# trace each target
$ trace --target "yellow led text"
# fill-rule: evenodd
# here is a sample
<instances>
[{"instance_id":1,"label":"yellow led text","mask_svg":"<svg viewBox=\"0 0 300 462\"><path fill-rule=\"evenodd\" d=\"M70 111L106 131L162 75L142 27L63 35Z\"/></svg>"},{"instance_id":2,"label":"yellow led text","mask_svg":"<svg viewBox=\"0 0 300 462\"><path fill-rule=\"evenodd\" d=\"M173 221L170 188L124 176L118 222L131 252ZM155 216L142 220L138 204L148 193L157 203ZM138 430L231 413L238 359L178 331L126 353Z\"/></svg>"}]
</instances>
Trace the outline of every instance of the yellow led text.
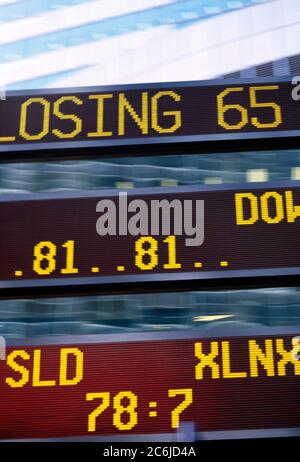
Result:
<instances>
[{"instance_id":1,"label":"yellow led text","mask_svg":"<svg viewBox=\"0 0 300 462\"><path fill-rule=\"evenodd\" d=\"M72 386L76 385L82 381L83 377L83 362L84 356L82 351L77 348L61 348L58 369L58 374L54 377L45 379L45 373L48 369L46 359L43 364L41 349L35 349L31 354L24 350L14 350L7 356L6 361L7 366L11 369L12 373L5 380L6 384L12 388L20 388L30 384L34 387Z\"/></svg>"},{"instance_id":2,"label":"yellow led text","mask_svg":"<svg viewBox=\"0 0 300 462\"><path fill-rule=\"evenodd\" d=\"M232 348L229 341L212 341L209 346L203 344L203 342L196 342L194 345L194 352L198 362L195 366L195 379L200 380L209 378L216 379L222 378L231 379L241 379L249 377L264 377L285 376L288 374L300 375L300 361L295 358L292 345L290 350L285 347L283 339L268 339L258 342L255 340L248 340L247 345L248 354L246 364L243 360L244 367L239 370L232 365L237 362L233 360L239 355L238 347Z\"/></svg>"},{"instance_id":3,"label":"yellow led text","mask_svg":"<svg viewBox=\"0 0 300 462\"><path fill-rule=\"evenodd\" d=\"M300 216L300 205L295 205L294 202L293 191L288 190L281 193L274 191L269 191L259 195L252 192L235 193L236 225L252 225L261 220L268 224L277 224L285 221L289 223L294 223Z\"/></svg>"},{"instance_id":4,"label":"yellow led text","mask_svg":"<svg viewBox=\"0 0 300 462\"><path fill-rule=\"evenodd\" d=\"M181 111L179 107L181 96L173 90L163 90L151 95L146 90L135 96L123 92L117 93L112 93L81 95L65 95L51 101L45 97L32 97L22 102L18 108L16 127L13 133L0 133L0 142L29 142L42 140L46 141L53 140L73 140L80 136L80 140L117 136L133 136L137 134L148 135L154 132L161 134L174 133L182 126Z\"/></svg>"}]
</instances>

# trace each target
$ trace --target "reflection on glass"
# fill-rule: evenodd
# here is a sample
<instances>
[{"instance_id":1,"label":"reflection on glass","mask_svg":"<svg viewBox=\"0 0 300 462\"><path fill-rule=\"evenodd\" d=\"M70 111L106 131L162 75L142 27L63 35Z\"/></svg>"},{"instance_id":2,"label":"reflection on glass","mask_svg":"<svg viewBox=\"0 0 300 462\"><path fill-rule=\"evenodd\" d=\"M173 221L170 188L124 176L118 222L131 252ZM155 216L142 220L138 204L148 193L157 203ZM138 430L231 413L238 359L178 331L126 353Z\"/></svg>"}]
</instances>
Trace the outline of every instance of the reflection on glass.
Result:
<instances>
[{"instance_id":1,"label":"reflection on glass","mask_svg":"<svg viewBox=\"0 0 300 462\"><path fill-rule=\"evenodd\" d=\"M219 291L203 291L139 294L64 298L13 300L0 300L0 334L9 337L25 337L59 335L81 335L115 333L193 329L207 330L214 328L232 328L270 326L300 326L300 288L273 288L271 289L233 290Z\"/></svg>"},{"instance_id":2,"label":"reflection on glass","mask_svg":"<svg viewBox=\"0 0 300 462\"><path fill-rule=\"evenodd\" d=\"M300 179L300 150L295 150L236 153L192 154L149 156L143 156L92 161L67 161L43 163L6 164L0 166L0 194L11 193L44 192L52 192L66 190L92 190L118 188L128 189L133 188L160 187L229 183L236 184L248 182L262 182Z\"/></svg>"}]
</instances>

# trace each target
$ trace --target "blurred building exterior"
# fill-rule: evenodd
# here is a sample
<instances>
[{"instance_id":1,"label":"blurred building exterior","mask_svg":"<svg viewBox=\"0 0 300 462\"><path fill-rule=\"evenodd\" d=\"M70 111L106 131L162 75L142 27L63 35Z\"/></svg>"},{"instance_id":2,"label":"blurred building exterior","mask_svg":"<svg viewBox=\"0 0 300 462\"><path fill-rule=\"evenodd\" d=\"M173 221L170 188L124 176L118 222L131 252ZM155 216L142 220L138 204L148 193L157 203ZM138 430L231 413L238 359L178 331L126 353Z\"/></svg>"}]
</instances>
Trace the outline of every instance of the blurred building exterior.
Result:
<instances>
[{"instance_id":1,"label":"blurred building exterior","mask_svg":"<svg viewBox=\"0 0 300 462\"><path fill-rule=\"evenodd\" d=\"M0 82L6 85L8 89L23 89L172 81L180 81L235 77L286 76L300 74L300 48L299 37L300 5L298 0L81 0L0 0Z\"/></svg>"}]
</instances>

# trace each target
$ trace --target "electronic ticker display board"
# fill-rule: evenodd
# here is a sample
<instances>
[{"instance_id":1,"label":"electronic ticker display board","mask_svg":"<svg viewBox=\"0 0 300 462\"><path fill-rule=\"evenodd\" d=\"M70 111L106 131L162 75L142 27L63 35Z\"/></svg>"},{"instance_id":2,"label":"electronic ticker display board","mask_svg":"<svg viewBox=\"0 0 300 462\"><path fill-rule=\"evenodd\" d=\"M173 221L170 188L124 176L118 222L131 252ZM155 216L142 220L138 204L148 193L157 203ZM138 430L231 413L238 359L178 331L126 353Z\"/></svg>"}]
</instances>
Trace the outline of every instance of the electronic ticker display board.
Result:
<instances>
[{"instance_id":1,"label":"electronic ticker display board","mask_svg":"<svg viewBox=\"0 0 300 462\"><path fill-rule=\"evenodd\" d=\"M244 436L269 436L271 431L278 436L300 435L300 408L299 381L300 369L298 332L295 328L275 328L259 327L231 335L226 330L209 333L197 330L181 332L127 334L79 337L71 339L61 338L9 340L6 359L1 361L0 376L0 440L23 439L80 438L99 437L106 441L113 436L123 438L134 435L136 439L149 435L173 435L183 422L193 422L199 438L237 438L242 431Z\"/></svg>"},{"instance_id":2,"label":"electronic ticker display board","mask_svg":"<svg viewBox=\"0 0 300 462\"><path fill-rule=\"evenodd\" d=\"M70 193L36 194L4 196L0 200L0 288L95 285L135 282L194 280L300 274L300 182L233 185L214 185L174 188L154 188L126 191L113 190Z\"/></svg>"},{"instance_id":3,"label":"electronic ticker display board","mask_svg":"<svg viewBox=\"0 0 300 462\"><path fill-rule=\"evenodd\" d=\"M40 151L37 157L46 152L61 150L61 157L77 155L79 147L84 158L85 150L96 149L100 155L99 147L144 145L177 142L286 137L300 136L300 103L297 99L297 88L290 82L278 80L268 81L264 80L260 82L239 81L224 83L225 81L191 82L80 88L7 92L6 99L0 102L0 152L12 155L17 152L23 152L23 158L34 157L34 151Z\"/></svg>"}]
</instances>

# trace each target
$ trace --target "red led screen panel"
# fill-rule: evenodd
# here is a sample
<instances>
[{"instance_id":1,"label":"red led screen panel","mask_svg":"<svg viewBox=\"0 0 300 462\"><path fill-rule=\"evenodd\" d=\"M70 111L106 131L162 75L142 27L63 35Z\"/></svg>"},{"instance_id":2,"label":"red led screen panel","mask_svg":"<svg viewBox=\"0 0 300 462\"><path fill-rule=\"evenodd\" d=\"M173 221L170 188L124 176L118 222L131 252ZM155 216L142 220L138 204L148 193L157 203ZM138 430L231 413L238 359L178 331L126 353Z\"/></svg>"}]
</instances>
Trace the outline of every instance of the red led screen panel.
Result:
<instances>
[{"instance_id":1,"label":"red led screen panel","mask_svg":"<svg viewBox=\"0 0 300 462\"><path fill-rule=\"evenodd\" d=\"M294 329L270 328L259 333L248 330L247 335L240 332L238 337L221 334L198 334L194 331L189 333L153 334L132 334L125 339L117 335L105 340L101 336L69 341L56 338L56 343L47 344L47 339L35 340L34 344L19 340L17 345L9 346L5 362L1 360L0 377L0 439L87 437L92 436L108 436L140 435L176 432L181 422L194 422L197 431L211 438L217 437L219 432L231 432L231 438L241 430L263 432L270 429L285 429L286 433L300 432L300 412L299 379L300 374L299 343L291 342L298 332Z\"/></svg>"},{"instance_id":2,"label":"red led screen panel","mask_svg":"<svg viewBox=\"0 0 300 462\"><path fill-rule=\"evenodd\" d=\"M226 83L222 81L169 83L157 84L63 89L8 92L5 100L0 102L0 152L7 153L24 152L24 158L33 156L34 151L48 151L63 150L61 156L72 155L77 148L96 149L102 146L146 144L157 144L173 142L285 137L290 136L300 136L300 105L297 99L297 88L290 82L276 81L251 83L240 81Z\"/></svg>"},{"instance_id":3,"label":"red led screen panel","mask_svg":"<svg viewBox=\"0 0 300 462\"><path fill-rule=\"evenodd\" d=\"M300 246L298 237L300 232L300 189L296 181L288 184L277 183L255 186L248 184L237 186L208 186L168 189L164 188L132 191L120 199L117 191L82 193L57 193L50 196L40 194L0 199L0 288L50 286L92 285L137 282L228 278L300 274ZM112 206L113 214L109 221L109 234L100 235L106 210L102 204ZM151 228L156 218L155 210L159 212L159 228ZM143 215L136 219L139 210L134 207L142 202ZM170 222L170 229L163 229L163 218ZM188 245L189 239L196 239L191 243L197 245ZM176 205L176 215L170 204ZM132 235L138 227L138 235Z\"/></svg>"}]
</instances>

